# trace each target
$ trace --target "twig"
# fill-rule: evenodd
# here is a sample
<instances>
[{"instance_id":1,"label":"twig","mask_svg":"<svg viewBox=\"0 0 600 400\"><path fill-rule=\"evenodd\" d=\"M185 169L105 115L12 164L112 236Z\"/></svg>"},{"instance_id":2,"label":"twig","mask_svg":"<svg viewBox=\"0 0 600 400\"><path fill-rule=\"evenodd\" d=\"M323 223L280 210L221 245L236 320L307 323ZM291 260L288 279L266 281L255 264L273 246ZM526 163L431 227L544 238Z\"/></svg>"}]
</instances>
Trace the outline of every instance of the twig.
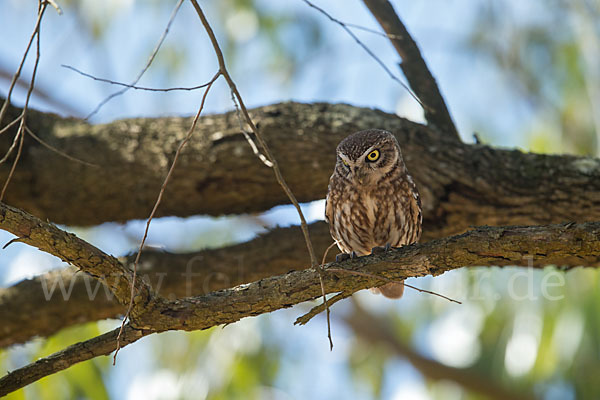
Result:
<instances>
[{"instance_id":1,"label":"twig","mask_svg":"<svg viewBox=\"0 0 600 400\"><path fill-rule=\"evenodd\" d=\"M255 156L257 156L267 167L272 168L274 164L266 158L264 154L259 151L255 143L252 139L249 134L245 129L243 125L243 121L239 107L233 91L231 91L231 98L235 108L238 121L239 122L240 130L244 136L251 148Z\"/></svg>"},{"instance_id":2,"label":"twig","mask_svg":"<svg viewBox=\"0 0 600 400\"><path fill-rule=\"evenodd\" d=\"M116 338L120 329L118 328L89 340L74 344L62 350L47 357L39 359L35 362L10 372L0 379L0 397L4 396L14 391L24 387L38 380L68 368L74 364L94 358L103 355L107 355L116 349L117 343ZM128 345L154 332L150 330L138 330L134 329L128 324L125 328L121 337L121 347Z\"/></svg>"},{"instance_id":3,"label":"twig","mask_svg":"<svg viewBox=\"0 0 600 400\"><path fill-rule=\"evenodd\" d=\"M113 366L116 362L116 358L120 348L120 338L126 321L129 317L134 303L135 287L135 283L139 261L148 233L151 222L161 202L165 190L174 170L182 150L191 138L202 110L203 110L208 93L213 84L222 73L218 71L213 77L206 88L201 101L198 111L193 120L192 124L185 137L180 143L177 149L173 160L162 185L156 201L150 215L147 220L144 234L137 253L134 263L129 305L125 315L122 321L121 328L117 337L117 345L113 360Z\"/></svg>"},{"instance_id":4,"label":"twig","mask_svg":"<svg viewBox=\"0 0 600 400\"><path fill-rule=\"evenodd\" d=\"M10 124L7 127L11 125L20 120L20 124L16 134L15 135L11 144L11 145L5 154L0 160L0 164L6 162L12 153L15 147L16 147L22 132L23 128L22 129L23 123L22 114L17 118Z\"/></svg>"},{"instance_id":5,"label":"twig","mask_svg":"<svg viewBox=\"0 0 600 400\"><path fill-rule=\"evenodd\" d=\"M40 5L38 8L38 15L34 29L27 46L18 68L12 78L6 98L0 110L0 125L6 112L9 104L10 104L12 92L17 81L20 76L22 69L27 57L34 39L39 33L39 30L42 18L46 8L46 2L42 3L40 0Z\"/></svg>"},{"instance_id":6,"label":"twig","mask_svg":"<svg viewBox=\"0 0 600 400\"><path fill-rule=\"evenodd\" d=\"M0 201L2 201L4 197L6 191L11 180L19 160L21 155L24 138L23 130L19 130L16 137L20 138L17 153L15 158L12 164L8 175L6 181L5 181L0 194ZM24 121L22 119L21 124L24 124Z\"/></svg>"},{"instance_id":7,"label":"twig","mask_svg":"<svg viewBox=\"0 0 600 400\"><path fill-rule=\"evenodd\" d=\"M416 43L413 39L388 0L362 0L375 17L383 29L390 37L391 41L402 61L400 66L411 87L423 103L427 105L424 109L427 122L442 131L460 140L460 136L452 119L435 79L426 64Z\"/></svg>"},{"instance_id":8,"label":"twig","mask_svg":"<svg viewBox=\"0 0 600 400\"><path fill-rule=\"evenodd\" d=\"M9 129L14 125L21 120L22 116L21 114L20 116L16 118L0 130L0 135L7 131ZM0 161L1 164L4 161Z\"/></svg>"},{"instance_id":9,"label":"twig","mask_svg":"<svg viewBox=\"0 0 600 400\"><path fill-rule=\"evenodd\" d=\"M99 167L99 165L85 161L69 155L66 153L52 146L43 140L35 134L33 132L30 128L26 126L25 128L26 132L42 145L52 151L72 161L76 162L92 167Z\"/></svg>"},{"instance_id":10,"label":"twig","mask_svg":"<svg viewBox=\"0 0 600 400\"><path fill-rule=\"evenodd\" d=\"M15 139L19 137L19 145L16 156L4 185L0 194L0 201L2 201L15 170L21 155L25 133L24 131L26 124L26 117L29 103L34 86L40 57L40 33L41 23L37 23L34 35L36 38L36 56L29 88L27 92L26 99L20 118L20 124ZM42 17L46 9L48 3L39 0L38 12L39 16L38 20L41 22ZM6 156L7 158L13 148L12 145ZM8 96L5 105L8 105Z\"/></svg>"},{"instance_id":11,"label":"twig","mask_svg":"<svg viewBox=\"0 0 600 400\"><path fill-rule=\"evenodd\" d=\"M321 303L313 307L310 311L299 317L298 317L294 323L294 325L305 325L314 317L325 310L325 303ZM353 292L341 292L328 299L328 303L329 307L341 300L345 299L352 296Z\"/></svg>"},{"instance_id":12,"label":"twig","mask_svg":"<svg viewBox=\"0 0 600 400\"><path fill-rule=\"evenodd\" d=\"M318 272L321 286L323 299L329 313L323 279L323 270L319 266L310 237L307 224L299 203L283 177L276 160L271 153L269 148L266 142L250 116L241 96L237 88L226 67L225 60L215 35L205 15L196 0L190 0L198 15L210 39L219 63L220 72L226 80L238 103L245 120L255 135L268 161L270 161L277 180L289 199L295 207L301 222L301 227L310 257L312 267ZM329 320L328 321L328 336L330 344L330 349L333 349L333 344Z\"/></svg>"},{"instance_id":13,"label":"twig","mask_svg":"<svg viewBox=\"0 0 600 400\"><path fill-rule=\"evenodd\" d=\"M148 69L154 60L167 35L174 20L184 0L178 0L178 1L170 17L166 27L153 51L148 60L144 68L140 71L138 75L130 85L118 91L113 93L106 98L97 105L96 108L85 117L85 120L87 120L97 113L104 105L114 98L121 95L127 91L137 83Z\"/></svg>"},{"instance_id":14,"label":"twig","mask_svg":"<svg viewBox=\"0 0 600 400\"><path fill-rule=\"evenodd\" d=\"M429 294L443 298L447 300L458 304L462 304L462 302L448 297L438 293L423 289L418 288L414 286L407 284L403 281L398 280L394 280L381 276L372 274L365 272L344 269L338 268L329 268L325 271L330 272L335 272L348 274L366 277L370 278L379 279L388 283L395 283L404 285L404 286L415 290L420 292Z\"/></svg>"},{"instance_id":15,"label":"twig","mask_svg":"<svg viewBox=\"0 0 600 400\"><path fill-rule=\"evenodd\" d=\"M158 88L154 88L139 86L132 84L128 84L104 78L100 78L90 74L84 72L74 67L69 65L61 64L61 67L71 70L81 75L92 79L96 81L108 83L113 85L122 86L130 89L146 91L159 92L182 91L193 91L207 86L211 83L209 82L196 86L190 87L180 87Z\"/></svg>"},{"instance_id":16,"label":"twig","mask_svg":"<svg viewBox=\"0 0 600 400\"><path fill-rule=\"evenodd\" d=\"M312 8L314 8L333 22L341 26L355 41L363 50L380 65L389 76L393 80L402 86L419 105L427 112L428 106L421 101L415 92L413 92L409 86L398 78L385 64L381 59L374 54L372 50L361 41L348 27L345 23L335 18L324 10L308 0L301 0Z\"/></svg>"},{"instance_id":17,"label":"twig","mask_svg":"<svg viewBox=\"0 0 600 400\"><path fill-rule=\"evenodd\" d=\"M481 227L463 234L404 247L376 256L364 256L344 264L363 271L401 274L413 277L439 274L454 269L471 266L516 265L539 268L549 265L592 266L597 268L600 264L600 222L576 224L565 230L565 224L538 226ZM176 302L160 301L150 298L136 322L148 329L149 333L170 330L198 330L235 322L243 318L267 313L319 297L321 289L314 269L294 271L246 284L242 290L238 287L204 295L181 299ZM97 265L99 259L108 257L90 245L75 249L71 245L79 241L74 236L23 212L0 203L0 228L18 235L31 230L31 236L22 238L24 242L59 256L81 254L73 263L87 271L103 277L120 270L130 278L130 273L113 257L103 265ZM381 278L337 279L329 276L326 282L328 293L353 292L374 286L381 282ZM121 299L129 295L128 281L121 279L116 291ZM16 376L1 384L18 385ZM36 370L45 368L43 364L38 364ZM71 365L69 360L61 368ZM536 254L535 259L526 256ZM94 357L82 353L82 357Z\"/></svg>"}]
</instances>

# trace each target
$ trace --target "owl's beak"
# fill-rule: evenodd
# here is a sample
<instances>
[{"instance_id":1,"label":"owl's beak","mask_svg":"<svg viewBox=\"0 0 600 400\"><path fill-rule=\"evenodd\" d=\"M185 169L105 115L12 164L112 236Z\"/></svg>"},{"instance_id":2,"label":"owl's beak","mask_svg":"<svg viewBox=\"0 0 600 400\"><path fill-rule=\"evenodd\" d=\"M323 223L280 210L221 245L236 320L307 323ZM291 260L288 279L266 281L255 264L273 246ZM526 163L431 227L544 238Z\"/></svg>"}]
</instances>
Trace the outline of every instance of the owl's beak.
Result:
<instances>
[{"instance_id":1,"label":"owl's beak","mask_svg":"<svg viewBox=\"0 0 600 400\"><path fill-rule=\"evenodd\" d=\"M363 169L359 167L355 167L353 174L355 181L362 185L365 183L367 176L367 175Z\"/></svg>"}]
</instances>

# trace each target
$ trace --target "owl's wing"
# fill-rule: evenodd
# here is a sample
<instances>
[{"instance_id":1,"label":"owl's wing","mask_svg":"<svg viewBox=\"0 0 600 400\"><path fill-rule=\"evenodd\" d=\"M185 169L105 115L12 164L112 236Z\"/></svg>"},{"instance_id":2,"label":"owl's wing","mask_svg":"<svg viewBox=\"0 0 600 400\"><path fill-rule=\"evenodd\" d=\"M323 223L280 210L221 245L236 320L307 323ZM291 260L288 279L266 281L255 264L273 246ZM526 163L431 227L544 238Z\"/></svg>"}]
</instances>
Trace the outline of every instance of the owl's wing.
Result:
<instances>
[{"instance_id":1,"label":"owl's wing","mask_svg":"<svg viewBox=\"0 0 600 400\"><path fill-rule=\"evenodd\" d=\"M333 222L333 209L332 200L330 197L329 192L326 197L325 206L325 219L327 223L331 225Z\"/></svg>"}]
</instances>

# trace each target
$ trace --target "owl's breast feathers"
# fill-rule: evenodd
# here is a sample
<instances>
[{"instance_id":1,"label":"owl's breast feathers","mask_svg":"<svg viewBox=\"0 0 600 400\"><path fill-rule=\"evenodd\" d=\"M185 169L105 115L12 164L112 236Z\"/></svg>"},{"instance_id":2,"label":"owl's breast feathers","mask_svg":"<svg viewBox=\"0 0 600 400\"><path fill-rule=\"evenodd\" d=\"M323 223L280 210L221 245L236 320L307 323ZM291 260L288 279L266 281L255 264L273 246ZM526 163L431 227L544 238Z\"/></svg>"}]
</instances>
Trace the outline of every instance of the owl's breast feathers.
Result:
<instances>
[{"instance_id":1,"label":"owl's breast feathers","mask_svg":"<svg viewBox=\"0 0 600 400\"><path fill-rule=\"evenodd\" d=\"M359 255L365 255L370 254L373 247L389 244L393 247L398 247L415 242L419 239L422 221L420 199L417 189L411 177L407 174L402 174L371 188L359 187L337 179L334 174L331 178L326 203L326 218L330 225L331 236L336 240L341 251L348 253L355 252Z\"/></svg>"}]
</instances>

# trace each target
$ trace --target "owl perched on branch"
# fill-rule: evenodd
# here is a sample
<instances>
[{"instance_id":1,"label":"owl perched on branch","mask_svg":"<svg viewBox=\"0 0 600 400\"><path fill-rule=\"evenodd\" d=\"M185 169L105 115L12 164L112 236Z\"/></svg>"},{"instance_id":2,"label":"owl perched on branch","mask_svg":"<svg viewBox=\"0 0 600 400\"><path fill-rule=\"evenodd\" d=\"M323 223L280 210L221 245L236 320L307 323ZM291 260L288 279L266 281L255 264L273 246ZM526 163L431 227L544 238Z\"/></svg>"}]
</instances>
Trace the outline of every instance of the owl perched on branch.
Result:
<instances>
[{"instance_id":1,"label":"owl perched on branch","mask_svg":"<svg viewBox=\"0 0 600 400\"><path fill-rule=\"evenodd\" d=\"M395 137L389 132L383 130L371 129L352 134L339 143L336 151L337 159L334 171L330 179L326 201L325 217L330 227L330 232L343 254L338 255L337 260L349 257L361 256L413 243L420 239L422 218L420 197L415 184L408 172L402 158L400 147ZM399 283L389 283L373 290L391 298L402 297L404 285Z\"/></svg>"}]
</instances>

